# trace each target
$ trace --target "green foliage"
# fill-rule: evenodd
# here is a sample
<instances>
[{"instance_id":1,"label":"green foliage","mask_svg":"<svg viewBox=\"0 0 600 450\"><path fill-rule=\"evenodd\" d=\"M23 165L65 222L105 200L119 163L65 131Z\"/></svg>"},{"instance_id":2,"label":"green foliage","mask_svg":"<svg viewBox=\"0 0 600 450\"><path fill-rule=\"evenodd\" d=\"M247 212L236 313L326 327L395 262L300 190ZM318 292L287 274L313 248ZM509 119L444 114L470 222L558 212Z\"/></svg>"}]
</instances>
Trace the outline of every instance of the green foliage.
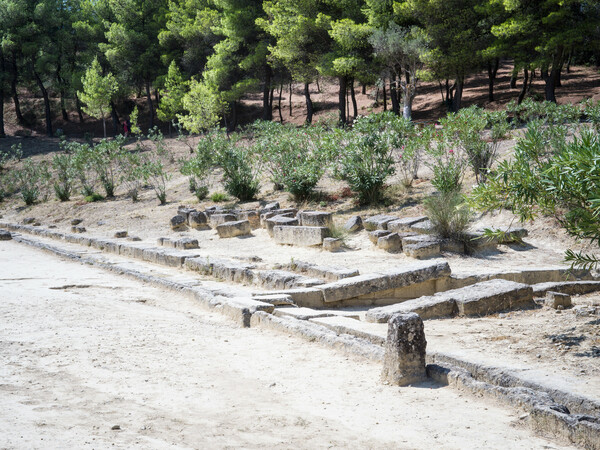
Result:
<instances>
[{"instance_id":1,"label":"green foliage","mask_svg":"<svg viewBox=\"0 0 600 450\"><path fill-rule=\"evenodd\" d=\"M14 172L16 187L19 190L26 205L32 205L40 199L47 195L45 191L47 184L51 177L47 164L42 162L38 163L29 158L24 160L22 167Z\"/></svg>"},{"instance_id":2,"label":"green foliage","mask_svg":"<svg viewBox=\"0 0 600 450\"><path fill-rule=\"evenodd\" d=\"M17 144L13 144L10 149L6 150L0 149L0 173L3 170L5 165L10 162L16 160L20 160L22 157L22 147L21 142Z\"/></svg>"},{"instance_id":3,"label":"green foliage","mask_svg":"<svg viewBox=\"0 0 600 450\"><path fill-rule=\"evenodd\" d=\"M189 90L182 98L183 108L189 113L185 114L177 114L178 119L184 128L193 133L197 133L204 132L214 127L218 124L226 106L219 94L214 88L210 87L207 83L192 79L189 85Z\"/></svg>"},{"instance_id":4,"label":"green foliage","mask_svg":"<svg viewBox=\"0 0 600 450\"><path fill-rule=\"evenodd\" d=\"M170 122L177 118L177 114L180 114L183 110L183 98L185 94L187 83L183 80L182 75L174 60L172 61L169 67L164 89L160 90L161 97L157 113L159 120Z\"/></svg>"},{"instance_id":5,"label":"green foliage","mask_svg":"<svg viewBox=\"0 0 600 450\"><path fill-rule=\"evenodd\" d=\"M458 191L450 191L446 192L441 192L424 200L424 204L427 215L432 223L434 232L441 237L462 240L471 218L471 212L469 207L463 196Z\"/></svg>"},{"instance_id":6,"label":"green foliage","mask_svg":"<svg viewBox=\"0 0 600 450\"><path fill-rule=\"evenodd\" d=\"M223 171L223 179L226 192L242 201L248 201L254 199L258 193L260 189L256 164L253 153L247 148L240 146L230 145L215 155L217 164Z\"/></svg>"},{"instance_id":7,"label":"green foliage","mask_svg":"<svg viewBox=\"0 0 600 450\"><path fill-rule=\"evenodd\" d=\"M433 144L426 149L428 158L425 162L433 172L432 185L441 193L459 192L462 187L462 182L468 161L461 148L454 139L453 133L448 128L441 131L437 130L432 133Z\"/></svg>"},{"instance_id":8,"label":"green foliage","mask_svg":"<svg viewBox=\"0 0 600 450\"><path fill-rule=\"evenodd\" d=\"M77 177L81 185L81 193L84 197L92 195L94 193L97 182L97 174L94 168L94 154L93 149L88 143L80 143L72 141L73 142L64 142L61 147L68 153L73 155L72 162L76 178Z\"/></svg>"},{"instance_id":9,"label":"green foliage","mask_svg":"<svg viewBox=\"0 0 600 450\"><path fill-rule=\"evenodd\" d=\"M84 109L90 116L103 120L104 128L104 136L106 139L106 129L105 120L110 110L110 101L118 89L117 82L111 72L103 77L101 66L96 57L91 66L86 70L85 74L82 78L83 91L77 93L80 100L85 104Z\"/></svg>"},{"instance_id":10,"label":"green foliage","mask_svg":"<svg viewBox=\"0 0 600 450\"><path fill-rule=\"evenodd\" d=\"M115 139L111 140L104 139L94 146L91 152L91 165L99 180L105 192L107 198L113 197L116 189L120 181L119 173L120 169L120 164L124 151L123 146L125 137L118 135Z\"/></svg>"},{"instance_id":11,"label":"green foliage","mask_svg":"<svg viewBox=\"0 0 600 450\"><path fill-rule=\"evenodd\" d=\"M74 157L71 155L66 153L64 154L58 154L53 157L52 164L55 174L54 189L57 199L63 202L69 200L72 193L77 172L74 162Z\"/></svg>"},{"instance_id":12,"label":"green foliage","mask_svg":"<svg viewBox=\"0 0 600 450\"><path fill-rule=\"evenodd\" d=\"M228 201L230 199L229 198L226 193L216 192L212 194L211 193L210 200L216 203Z\"/></svg>"},{"instance_id":13,"label":"green foliage","mask_svg":"<svg viewBox=\"0 0 600 450\"><path fill-rule=\"evenodd\" d=\"M551 131L537 121L529 125L526 135L516 143L514 159L499 164L496 175L485 185L480 186L474 190L471 199L472 204L481 209L508 208L523 221L532 220L540 214L550 214L556 216L568 233L578 238L587 239L600 246L600 227L598 219L600 212L600 139L597 134L589 130L582 130L580 137L574 137L572 141L559 144L555 143ZM594 257L568 252L567 259L575 266L587 267L595 265Z\"/></svg>"},{"instance_id":14,"label":"green foliage","mask_svg":"<svg viewBox=\"0 0 600 450\"><path fill-rule=\"evenodd\" d=\"M84 199L86 202L91 203L103 200L105 198L100 195L101 194L96 193L92 193L92 194L85 196Z\"/></svg>"},{"instance_id":15,"label":"green foliage","mask_svg":"<svg viewBox=\"0 0 600 450\"><path fill-rule=\"evenodd\" d=\"M182 165L180 169L181 173L189 177L190 191L194 193L199 200L204 199L213 183L213 175L215 167L215 161L214 154L220 149L229 145L226 135L218 130L213 130L199 140L195 155L187 160L181 161Z\"/></svg>"}]
</instances>

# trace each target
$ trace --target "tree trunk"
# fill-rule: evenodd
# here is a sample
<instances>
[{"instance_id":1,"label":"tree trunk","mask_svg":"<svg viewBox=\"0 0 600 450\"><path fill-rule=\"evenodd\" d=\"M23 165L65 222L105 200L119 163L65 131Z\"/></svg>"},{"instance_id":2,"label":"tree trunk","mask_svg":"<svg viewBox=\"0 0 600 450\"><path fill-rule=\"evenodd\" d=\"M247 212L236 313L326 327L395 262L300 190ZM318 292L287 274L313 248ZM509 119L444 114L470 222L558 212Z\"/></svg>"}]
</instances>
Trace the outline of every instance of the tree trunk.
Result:
<instances>
[{"instance_id":1,"label":"tree trunk","mask_svg":"<svg viewBox=\"0 0 600 450\"><path fill-rule=\"evenodd\" d=\"M107 137L106 125L106 121L103 113L102 117L103 127L103 134L105 140Z\"/></svg>"},{"instance_id":2,"label":"tree trunk","mask_svg":"<svg viewBox=\"0 0 600 450\"><path fill-rule=\"evenodd\" d=\"M555 72L555 87L562 87L561 74L562 76L562 64L560 67L559 66Z\"/></svg>"},{"instance_id":3,"label":"tree trunk","mask_svg":"<svg viewBox=\"0 0 600 450\"><path fill-rule=\"evenodd\" d=\"M263 106L262 119L266 121L267 120L272 120L272 111L269 99L270 98L272 71L269 65L265 63L265 77L263 89Z\"/></svg>"},{"instance_id":4,"label":"tree trunk","mask_svg":"<svg viewBox=\"0 0 600 450\"><path fill-rule=\"evenodd\" d=\"M84 123L84 119L81 107L81 103L78 96L76 95L75 94L76 103L76 107L80 123Z\"/></svg>"},{"instance_id":5,"label":"tree trunk","mask_svg":"<svg viewBox=\"0 0 600 450\"><path fill-rule=\"evenodd\" d=\"M463 90L464 86L464 76L460 76L456 78L455 86L456 86L454 95L452 101L452 108L454 112L458 112L461 107Z\"/></svg>"},{"instance_id":6,"label":"tree trunk","mask_svg":"<svg viewBox=\"0 0 600 450\"><path fill-rule=\"evenodd\" d=\"M292 86L292 81L290 81L289 86L289 114L291 118L292 116L292 95L293 91Z\"/></svg>"},{"instance_id":7,"label":"tree trunk","mask_svg":"<svg viewBox=\"0 0 600 450\"><path fill-rule=\"evenodd\" d=\"M412 107L413 97L410 95L405 95L404 99L403 112L403 117L408 120L411 120L412 116Z\"/></svg>"},{"instance_id":8,"label":"tree trunk","mask_svg":"<svg viewBox=\"0 0 600 450\"><path fill-rule=\"evenodd\" d=\"M339 82L338 102L339 112L339 122L343 125L347 123L346 110L346 93L347 87L346 82L347 84L346 78L342 76L338 78Z\"/></svg>"},{"instance_id":9,"label":"tree trunk","mask_svg":"<svg viewBox=\"0 0 600 450\"><path fill-rule=\"evenodd\" d=\"M283 81L281 81L280 86L278 98L278 108L280 123L283 123L283 119L281 107L282 94L283 88Z\"/></svg>"},{"instance_id":10,"label":"tree trunk","mask_svg":"<svg viewBox=\"0 0 600 450\"><path fill-rule=\"evenodd\" d=\"M38 73L34 69L32 63L32 73L42 93L44 101L45 111L46 133L47 137L52 137L53 133L51 115L51 111L49 98L47 90L44 85Z\"/></svg>"},{"instance_id":11,"label":"tree trunk","mask_svg":"<svg viewBox=\"0 0 600 450\"><path fill-rule=\"evenodd\" d=\"M524 74L524 79L522 88L518 98L518 104L520 105L524 99L527 91L528 82L529 76L527 68L523 68Z\"/></svg>"},{"instance_id":12,"label":"tree trunk","mask_svg":"<svg viewBox=\"0 0 600 450\"><path fill-rule=\"evenodd\" d=\"M309 83L305 83L304 86L304 93L306 102L307 110L306 123L310 124L312 123L313 113L313 104L310 96Z\"/></svg>"},{"instance_id":13,"label":"tree trunk","mask_svg":"<svg viewBox=\"0 0 600 450\"><path fill-rule=\"evenodd\" d=\"M392 106L392 110L395 114L399 115L399 104L396 85L396 76L394 75L390 80L390 95Z\"/></svg>"},{"instance_id":14,"label":"tree trunk","mask_svg":"<svg viewBox=\"0 0 600 450\"><path fill-rule=\"evenodd\" d=\"M231 112L231 121L228 128L230 132L232 132L236 129L238 117L237 116L237 101L233 101L232 103Z\"/></svg>"},{"instance_id":15,"label":"tree trunk","mask_svg":"<svg viewBox=\"0 0 600 450\"><path fill-rule=\"evenodd\" d=\"M545 100L556 103L555 91L556 83L556 70L553 66L553 68L549 73L547 68L542 70L541 71L541 76L545 83Z\"/></svg>"},{"instance_id":16,"label":"tree trunk","mask_svg":"<svg viewBox=\"0 0 600 450\"><path fill-rule=\"evenodd\" d=\"M516 65L516 63L511 74L510 83L510 87L511 89L515 89L517 86L518 69Z\"/></svg>"},{"instance_id":17,"label":"tree trunk","mask_svg":"<svg viewBox=\"0 0 600 450\"><path fill-rule=\"evenodd\" d=\"M115 137L119 133L119 129L121 124L116 111L116 108L113 101L110 102L111 111L111 115L113 126L114 133Z\"/></svg>"},{"instance_id":18,"label":"tree trunk","mask_svg":"<svg viewBox=\"0 0 600 450\"><path fill-rule=\"evenodd\" d=\"M319 77L316 78L317 91L320 95L321 91L319 80Z\"/></svg>"},{"instance_id":19,"label":"tree trunk","mask_svg":"<svg viewBox=\"0 0 600 450\"><path fill-rule=\"evenodd\" d=\"M146 80L145 87L146 85L146 90L147 102L149 110L149 127L151 130L154 126L154 111L152 98L150 88L150 82Z\"/></svg>"},{"instance_id":20,"label":"tree trunk","mask_svg":"<svg viewBox=\"0 0 600 450\"><path fill-rule=\"evenodd\" d=\"M572 53L573 53L572 49L571 49L568 56L566 66L566 73L569 74L570 72L572 57Z\"/></svg>"},{"instance_id":21,"label":"tree trunk","mask_svg":"<svg viewBox=\"0 0 600 450\"><path fill-rule=\"evenodd\" d=\"M387 111L387 94L386 90L385 77L383 80L382 96L383 104L383 110L384 112Z\"/></svg>"},{"instance_id":22,"label":"tree trunk","mask_svg":"<svg viewBox=\"0 0 600 450\"><path fill-rule=\"evenodd\" d=\"M5 98L4 85L5 87L4 79L6 75L6 66L4 57L0 49L0 138L6 137L4 125L4 96Z\"/></svg>"},{"instance_id":23,"label":"tree trunk","mask_svg":"<svg viewBox=\"0 0 600 450\"><path fill-rule=\"evenodd\" d=\"M66 108L65 93L63 88L60 93L60 99L61 111L62 117L65 122L69 122L69 117Z\"/></svg>"},{"instance_id":24,"label":"tree trunk","mask_svg":"<svg viewBox=\"0 0 600 450\"><path fill-rule=\"evenodd\" d=\"M366 83L361 83L362 89L361 87L361 91L362 95L366 95Z\"/></svg>"},{"instance_id":25,"label":"tree trunk","mask_svg":"<svg viewBox=\"0 0 600 450\"><path fill-rule=\"evenodd\" d=\"M488 85L488 98L489 102L494 102L494 84L497 74L499 66L499 59L497 58L492 62L488 61L487 65L488 77L489 82Z\"/></svg>"},{"instance_id":26,"label":"tree trunk","mask_svg":"<svg viewBox=\"0 0 600 450\"><path fill-rule=\"evenodd\" d=\"M353 116L355 120L358 115L358 110L355 92L354 84L354 80L352 80L351 83L350 87L350 91L353 108Z\"/></svg>"},{"instance_id":27,"label":"tree trunk","mask_svg":"<svg viewBox=\"0 0 600 450\"><path fill-rule=\"evenodd\" d=\"M20 107L20 103L17 90L18 72L16 60L16 55L13 54L12 65L11 93L12 95L15 111L17 119L19 125L26 125L26 122L24 118Z\"/></svg>"},{"instance_id":28,"label":"tree trunk","mask_svg":"<svg viewBox=\"0 0 600 450\"><path fill-rule=\"evenodd\" d=\"M274 119L273 118L273 114L272 113L273 109L274 95L275 88L273 84L272 85L270 92L269 102L270 120Z\"/></svg>"}]
</instances>

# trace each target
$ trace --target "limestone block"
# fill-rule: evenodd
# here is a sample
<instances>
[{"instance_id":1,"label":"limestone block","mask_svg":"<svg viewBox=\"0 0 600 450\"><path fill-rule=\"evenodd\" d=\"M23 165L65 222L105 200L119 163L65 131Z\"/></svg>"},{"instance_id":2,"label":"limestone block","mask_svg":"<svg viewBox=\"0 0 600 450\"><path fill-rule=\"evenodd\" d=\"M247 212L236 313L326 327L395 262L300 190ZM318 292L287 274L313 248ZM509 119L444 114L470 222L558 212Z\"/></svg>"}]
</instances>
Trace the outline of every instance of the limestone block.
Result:
<instances>
[{"instance_id":1,"label":"limestone block","mask_svg":"<svg viewBox=\"0 0 600 450\"><path fill-rule=\"evenodd\" d=\"M296 218L297 209L293 208L286 209L280 209L268 211L260 215L260 220L261 226L265 228L267 227L267 220L273 217L278 216L288 217L292 218Z\"/></svg>"},{"instance_id":2,"label":"limestone block","mask_svg":"<svg viewBox=\"0 0 600 450\"><path fill-rule=\"evenodd\" d=\"M231 214L224 214L216 213L211 215L209 219L210 225L214 228L218 226L227 222L233 222L237 221L237 219L235 215Z\"/></svg>"},{"instance_id":3,"label":"limestone block","mask_svg":"<svg viewBox=\"0 0 600 450\"><path fill-rule=\"evenodd\" d=\"M252 229L254 230L260 228L260 217L256 211L240 211L236 213L236 216L237 220L248 220Z\"/></svg>"},{"instance_id":4,"label":"limestone block","mask_svg":"<svg viewBox=\"0 0 600 450\"><path fill-rule=\"evenodd\" d=\"M474 252L478 252L496 249L497 247L497 242L493 239L486 237L483 232L476 231L465 233L466 243L466 248L470 251Z\"/></svg>"},{"instance_id":5,"label":"limestone block","mask_svg":"<svg viewBox=\"0 0 600 450\"><path fill-rule=\"evenodd\" d=\"M429 220L423 220L425 221L421 221L414 224L409 227L408 231L417 233L422 234L430 234L434 232L433 225Z\"/></svg>"},{"instance_id":6,"label":"limestone block","mask_svg":"<svg viewBox=\"0 0 600 450\"><path fill-rule=\"evenodd\" d=\"M28 217L23 219L22 223L26 225L35 223L36 221L36 219L32 217Z\"/></svg>"},{"instance_id":7,"label":"limestone block","mask_svg":"<svg viewBox=\"0 0 600 450\"><path fill-rule=\"evenodd\" d=\"M332 213L327 212L315 211L300 211L297 216L299 221L299 225L304 226L309 226L330 227L333 223Z\"/></svg>"},{"instance_id":8,"label":"limestone block","mask_svg":"<svg viewBox=\"0 0 600 450\"><path fill-rule=\"evenodd\" d=\"M198 211L194 211L189 214L188 219L188 223L191 228L199 230L206 229L210 228L208 222L208 216L204 212Z\"/></svg>"},{"instance_id":9,"label":"limestone block","mask_svg":"<svg viewBox=\"0 0 600 450\"><path fill-rule=\"evenodd\" d=\"M217 225L216 229L218 234L220 238L228 238L247 235L250 235L252 230L250 224L249 220L242 220L240 221L235 221L227 222Z\"/></svg>"},{"instance_id":10,"label":"limestone block","mask_svg":"<svg viewBox=\"0 0 600 450\"><path fill-rule=\"evenodd\" d=\"M278 226L273 227L273 237L276 243L301 246L311 246L322 245L324 238L329 237L329 229L324 227L283 226Z\"/></svg>"},{"instance_id":11,"label":"limestone block","mask_svg":"<svg viewBox=\"0 0 600 450\"><path fill-rule=\"evenodd\" d=\"M390 222L398 219L398 217L386 215L380 214L382 215L377 215L370 217L363 222L364 226L366 230L371 231L378 229L383 230L387 230L387 224Z\"/></svg>"},{"instance_id":12,"label":"limestone block","mask_svg":"<svg viewBox=\"0 0 600 450\"><path fill-rule=\"evenodd\" d=\"M323 241L323 249L327 251L333 252L340 251L342 247L343 242L341 239L333 238L325 238Z\"/></svg>"},{"instance_id":13,"label":"limestone block","mask_svg":"<svg viewBox=\"0 0 600 450\"><path fill-rule=\"evenodd\" d=\"M580 295L600 291L600 281L564 281L562 282L547 282L535 284L532 286L535 296L541 297L545 296L548 291L558 292L573 295Z\"/></svg>"},{"instance_id":14,"label":"limestone block","mask_svg":"<svg viewBox=\"0 0 600 450\"><path fill-rule=\"evenodd\" d=\"M418 259L427 259L427 258L439 256L441 251L440 244L440 240L423 240L423 241L411 243L403 244L402 250L407 256Z\"/></svg>"},{"instance_id":15,"label":"limestone block","mask_svg":"<svg viewBox=\"0 0 600 450\"><path fill-rule=\"evenodd\" d=\"M291 296L286 294L267 294L263 295L253 295L252 300L269 303L275 306L287 306L294 305L294 303Z\"/></svg>"},{"instance_id":16,"label":"limestone block","mask_svg":"<svg viewBox=\"0 0 600 450\"><path fill-rule=\"evenodd\" d=\"M72 219L70 223L73 227L74 226L81 224L83 221L83 219L75 218L77 219Z\"/></svg>"},{"instance_id":17,"label":"limestone block","mask_svg":"<svg viewBox=\"0 0 600 450\"><path fill-rule=\"evenodd\" d=\"M427 216L419 216L417 217L408 217L395 220L387 223L387 229L393 232L410 232L410 227L420 222L428 220Z\"/></svg>"},{"instance_id":18,"label":"limestone block","mask_svg":"<svg viewBox=\"0 0 600 450\"><path fill-rule=\"evenodd\" d=\"M398 252L402 251L402 238L396 233L392 233L379 237L377 241L377 246L383 250L390 252Z\"/></svg>"},{"instance_id":19,"label":"limestone block","mask_svg":"<svg viewBox=\"0 0 600 450\"><path fill-rule=\"evenodd\" d=\"M177 212L178 215L182 215L186 220L187 221L189 220L189 216L192 212L196 212L196 209L191 208L184 206L179 206Z\"/></svg>"},{"instance_id":20,"label":"limestone block","mask_svg":"<svg viewBox=\"0 0 600 450\"><path fill-rule=\"evenodd\" d=\"M119 230L121 231L116 231L114 235L115 238L126 238L128 234L128 232L124 230Z\"/></svg>"},{"instance_id":21,"label":"limestone block","mask_svg":"<svg viewBox=\"0 0 600 450\"><path fill-rule=\"evenodd\" d=\"M299 224L297 219L294 217L289 217L281 215L277 215L266 219L266 228L269 235L273 238L273 228L276 226L295 226Z\"/></svg>"},{"instance_id":22,"label":"limestone block","mask_svg":"<svg viewBox=\"0 0 600 450\"><path fill-rule=\"evenodd\" d=\"M495 313L504 310L533 306L533 290L531 286L501 279L496 279L479 283L460 289L455 290L452 294L456 302L459 315L470 316L481 316Z\"/></svg>"},{"instance_id":23,"label":"limestone block","mask_svg":"<svg viewBox=\"0 0 600 450\"><path fill-rule=\"evenodd\" d=\"M405 386L420 382L426 379L425 361L427 344L422 319L415 313L399 314L393 316L388 323L388 332L386 341L383 368L381 377L383 381L394 385Z\"/></svg>"},{"instance_id":24,"label":"limestone block","mask_svg":"<svg viewBox=\"0 0 600 450\"><path fill-rule=\"evenodd\" d=\"M82 226L72 226L71 228L71 232L74 233L82 233L86 232L86 228Z\"/></svg>"},{"instance_id":25,"label":"limestone block","mask_svg":"<svg viewBox=\"0 0 600 450\"><path fill-rule=\"evenodd\" d=\"M281 209L280 208L280 206L279 202L273 202L266 205L259 211L259 215L261 215L270 211L277 210Z\"/></svg>"},{"instance_id":26,"label":"limestone block","mask_svg":"<svg viewBox=\"0 0 600 450\"><path fill-rule=\"evenodd\" d=\"M310 321L321 325L333 330L338 334L348 334L368 341L374 344L384 346L386 339L386 334L385 329L379 325L358 320L353 318L341 316L332 315L327 317L313 318L309 319Z\"/></svg>"},{"instance_id":27,"label":"limestone block","mask_svg":"<svg viewBox=\"0 0 600 450\"><path fill-rule=\"evenodd\" d=\"M352 216L345 224L343 228L349 232L357 232L363 229L363 222L360 216Z\"/></svg>"},{"instance_id":28,"label":"limestone block","mask_svg":"<svg viewBox=\"0 0 600 450\"><path fill-rule=\"evenodd\" d=\"M7 240L11 240L12 238L12 234L8 231L4 230L0 230L0 240L4 241Z\"/></svg>"},{"instance_id":29,"label":"limestone block","mask_svg":"<svg viewBox=\"0 0 600 450\"><path fill-rule=\"evenodd\" d=\"M322 280L307 277L295 273L279 270L265 270L257 272L256 283L263 287L273 289L288 289L308 287L324 284Z\"/></svg>"},{"instance_id":30,"label":"limestone block","mask_svg":"<svg viewBox=\"0 0 600 450\"><path fill-rule=\"evenodd\" d=\"M389 235L391 232L387 230L376 230L369 232L368 237L369 235L369 238L373 244L377 245L378 243L379 238Z\"/></svg>"},{"instance_id":31,"label":"limestone block","mask_svg":"<svg viewBox=\"0 0 600 450\"><path fill-rule=\"evenodd\" d=\"M197 239L185 238L177 240L174 244L175 248L183 250L193 249L197 249L199 248L199 244Z\"/></svg>"},{"instance_id":32,"label":"limestone block","mask_svg":"<svg viewBox=\"0 0 600 450\"><path fill-rule=\"evenodd\" d=\"M170 219L170 225L172 230L175 231L180 231L185 230L186 226L186 219L184 216L180 215L176 215Z\"/></svg>"},{"instance_id":33,"label":"limestone block","mask_svg":"<svg viewBox=\"0 0 600 450\"><path fill-rule=\"evenodd\" d=\"M558 292L548 291L546 295L546 299L545 301L546 305L554 309L563 309L568 308L572 306L571 296L567 294Z\"/></svg>"}]
</instances>

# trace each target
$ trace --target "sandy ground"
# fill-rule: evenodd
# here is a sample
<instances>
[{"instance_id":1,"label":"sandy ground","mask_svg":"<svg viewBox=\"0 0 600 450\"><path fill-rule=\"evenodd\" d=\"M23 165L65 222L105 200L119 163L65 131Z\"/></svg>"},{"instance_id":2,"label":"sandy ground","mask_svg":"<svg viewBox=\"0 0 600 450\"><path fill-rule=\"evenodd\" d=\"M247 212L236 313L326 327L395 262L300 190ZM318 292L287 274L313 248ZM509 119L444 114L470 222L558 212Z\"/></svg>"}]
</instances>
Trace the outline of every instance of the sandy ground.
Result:
<instances>
[{"instance_id":1,"label":"sandy ground","mask_svg":"<svg viewBox=\"0 0 600 450\"><path fill-rule=\"evenodd\" d=\"M379 365L339 355L329 349L288 336L264 330L235 328L230 322L172 294L90 267L71 262L8 241L0 245L0 346L1 370L0 448L291 448L562 448L532 435L519 423L519 413L431 384L401 389L378 384Z\"/></svg>"}]
</instances>

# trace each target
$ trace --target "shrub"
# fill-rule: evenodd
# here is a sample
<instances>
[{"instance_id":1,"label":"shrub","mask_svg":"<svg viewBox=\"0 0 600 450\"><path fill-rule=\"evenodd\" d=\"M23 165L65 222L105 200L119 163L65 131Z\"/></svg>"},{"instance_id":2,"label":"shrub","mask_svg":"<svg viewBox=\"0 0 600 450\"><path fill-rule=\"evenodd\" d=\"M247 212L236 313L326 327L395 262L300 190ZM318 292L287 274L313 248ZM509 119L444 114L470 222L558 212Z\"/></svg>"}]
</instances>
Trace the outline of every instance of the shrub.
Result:
<instances>
[{"instance_id":1,"label":"shrub","mask_svg":"<svg viewBox=\"0 0 600 450\"><path fill-rule=\"evenodd\" d=\"M52 161L52 166L55 172L54 189L57 199L64 202L69 200L73 189L73 184L76 177L76 171L72 156L68 154L63 154L61 155L55 155Z\"/></svg>"},{"instance_id":2,"label":"shrub","mask_svg":"<svg viewBox=\"0 0 600 450\"><path fill-rule=\"evenodd\" d=\"M133 202L137 202L139 198L139 191L144 177L142 167L142 159L139 153L135 152L126 152L120 157L121 171L121 181L125 186L127 194L132 200Z\"/></svg>"},{"instance_id":3,"label":"shrub","mask_svg":"<svg viewBox=\"0 0 600 450\"><path fill-rule=\"evenodd\" d=\"M73 154L73 164L75 175L79 180L81 185L81 194L85 197L93 194L97 183L97 174L94 168L93 148L88 143L65 142L62 146L66 153L70 153Z\"/></svg>"},{"instance_id":4,"label":"shrub","mask_svg":"<svg viewBox=\"0 0 600 450\"><path fill-rule=\"evenodd\" d=\"M4 150L0 149L0 173L4 168L5 164L11 161L16 160L20 160L22 157L22 146L20 142L11 146L10 150Z\"/></svg>"},{"instance_id":5,"label":"shrub","mask_svg":"<svg viewBox=\"0 0 600 450\"><path fill-rule=\"evenodd\" d=\"M113 197L119 181L119 173L120 163L123 156L123 145L125 140L124 136L120 135L111 140L104 139L94 147L91 153L91 161L93 169L96 173L105 192L107 198Z\"/></svg>"},{"instance_id":6,"label":"shrub","mask_svg":"<svg viewBox=\"0 0 600 450\"><path fill-rule=\"evenodd\" d=\"M398 165L402 183L404 187L408 188L412 185L413 181L418 175L418 170L425 152L429 152L434 132L434 127L426 126L420 129L416 127L407 136L403 146L401 145L398 155Z\"/></svg>"},{"instance_id":7,"label":"shrub","mask_svg":"<svg viewBox=\"0 0 600 450\"><path fill-rule=\"evenodd\" d=\"M448 192L441 192L424 200L426 212L433 226L434 232L442 238L450 238L462 240L471 218L471 213L469 207L464 198L458 191L450 191Z\"/></svg>"},{"instance_id":8,"label":"shrub","mask_svg":"<svg viewBox=\"0 0 600 450\"><path fill-rule=\"evenodd\" d=\"M212 176L215 167L214 154L215 149L227 142L222 140L222 136L213 131L199 141L195 155L188 160L181 161L182 165L180 169L181 173L189 177L189 184L190 190L200 200L204 199L208 193L210 188L213 184L213 180Z\"/></svg>"},{"instance_id":9,"label":"shrub","mask_svg":"<svg viewBox=\"0 0 600 450\"><path fill-rule=\"evenodd\" d=\"M215 203L228 201L229 199L229 197L224 193L218 192L214 192L210 197L211 201L215 202Z\"/></svg>"},{"instance_id":10,"label":"shrub","mask_svg":"<svg viewBox=\"0 0 600 450\"><path fill-rule=\"evenodd\" d=\"M145 182L151 186L160 202L161 205L166 204L167 196L166 184L171 178L171 174L165 171L163 159L168 158L169 155L164 144L164 139L162 134L156 127L148 132L148 137L153 145L145 148L147 149L144 153L140 165L141 177ZM140 148L140 142L138 139L138 151Z\"/></svg>"},{"instance_id":11,"label":"shrub","mask_svg":"<svg viewBox=\"0 0 600 450\"><path fill-rule=\"evenodd\" d=\"M42 197L47 196L46 189L48 181L52 179L46 163L36 163L30 159L26 159L21 169L15 171L14 175L18 190L19 190L26 205L31 205L38 201Z\"/></svg>"},{"instance_id":12,"label":"shrub","mask_svg":"<svg viewBox=\"0 0 600 450\"><path fill-rule=\"evenodd\" d=\"M85 197L84 200L89 203L94 202L100 201L104 199L100 194L96 193L93 193Z\"/></svg>"}]
</instances>

